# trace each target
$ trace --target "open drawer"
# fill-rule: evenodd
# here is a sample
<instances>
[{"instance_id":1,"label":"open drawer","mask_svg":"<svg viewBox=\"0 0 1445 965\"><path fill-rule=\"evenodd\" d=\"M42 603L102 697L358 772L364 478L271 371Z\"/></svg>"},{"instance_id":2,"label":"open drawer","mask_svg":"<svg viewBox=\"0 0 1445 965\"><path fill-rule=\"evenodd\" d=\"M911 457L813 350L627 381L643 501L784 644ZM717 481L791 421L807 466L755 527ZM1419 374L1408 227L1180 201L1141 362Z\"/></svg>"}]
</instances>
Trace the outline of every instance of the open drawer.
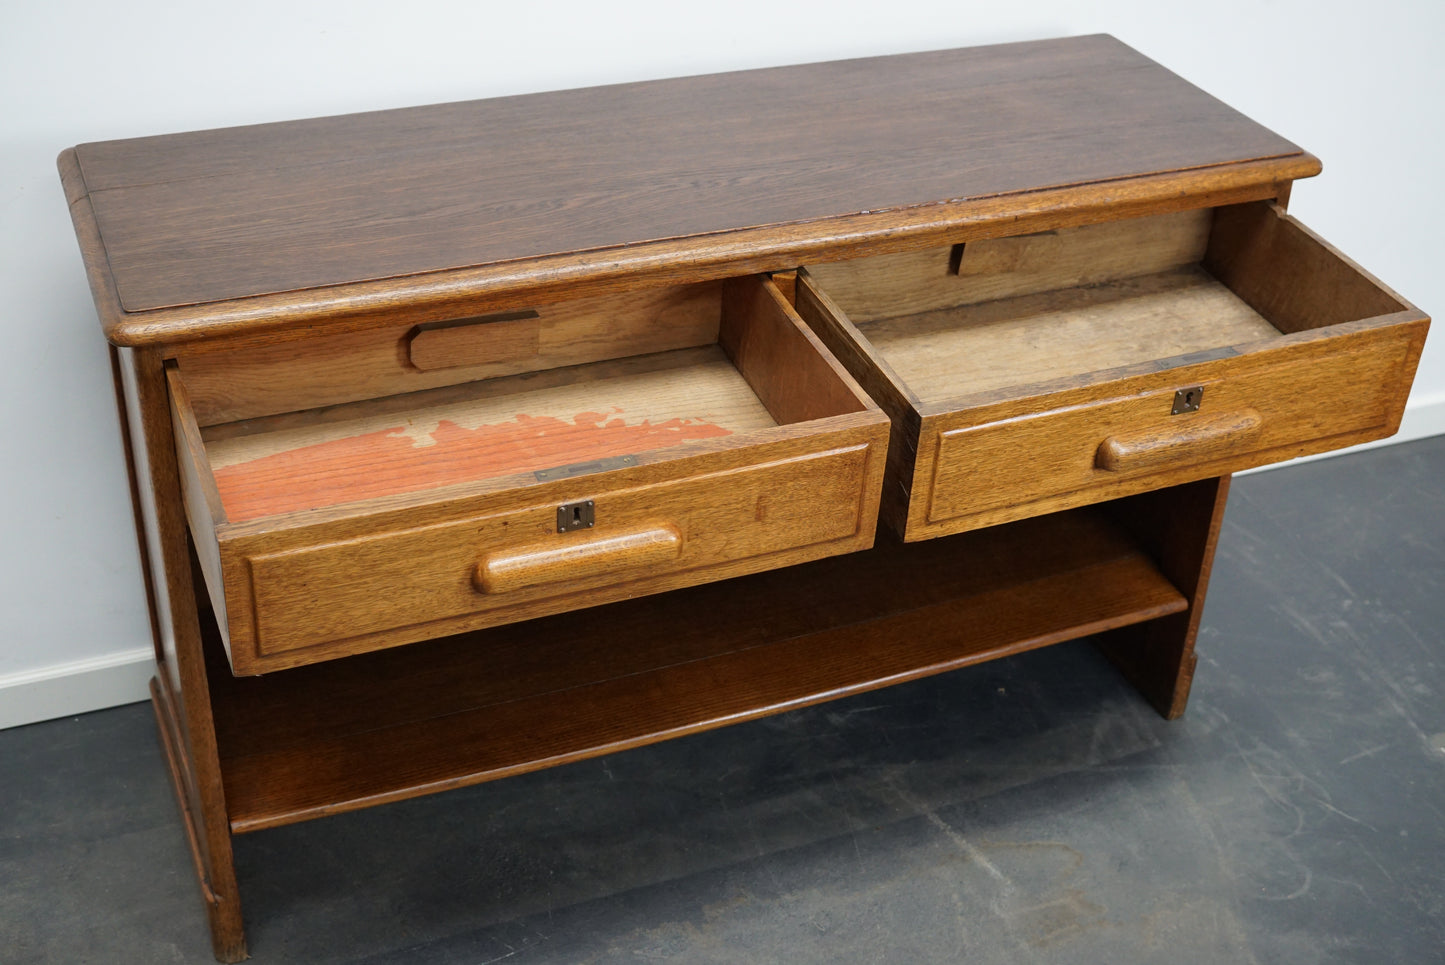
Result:
<instances>
[{"instance_id":1,"label":"open drawer","mask_svg":"<svg viewBox=\"0 0 1445 965\"><path fill-rule=\"evenodd\" d=\"M891 416L894 428L881 514L906 540L968 530L1381 438L1397 430L1429 320L1270 202L1182 212L805 268L798 276L797 310Z\"/></svg>"},{"instance_id":2,"label":"open drawer","mask_svg":"<svg viewBox=\"0 0 1445 965\"><path fill-rule=\"evenodd\" d=\"M472 320L286 344L247 370L244 359L181 355L167 367L187 511L197 553L235 673L258 673L792 564L872 545L890 422L800 320L769 279L758 277L552 306ZM359 386L385 386L386 396L353 400Z\"/></svg>"}]
</instances>

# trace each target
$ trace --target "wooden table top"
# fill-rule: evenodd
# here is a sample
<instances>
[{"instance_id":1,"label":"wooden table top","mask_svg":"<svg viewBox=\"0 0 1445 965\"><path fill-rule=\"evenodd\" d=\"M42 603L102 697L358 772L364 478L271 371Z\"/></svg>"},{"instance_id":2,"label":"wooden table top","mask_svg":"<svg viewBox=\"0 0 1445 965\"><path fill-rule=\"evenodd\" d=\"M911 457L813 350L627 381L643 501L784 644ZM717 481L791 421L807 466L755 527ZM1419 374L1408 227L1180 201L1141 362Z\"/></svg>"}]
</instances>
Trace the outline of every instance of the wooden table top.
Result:
<instances>
[{"instance_id":1,"label":"wooden table top","mask_svg":"<svg viewBox=\"0 0 1445 965\"><path fill-rule=\"evenodd\" d=\"M118 307L129 314L495 265L518 266L582 252L628 251L642 245L700 239L782 225L825 232L844 219L1036 190L1271 159L1306 158L1301 150L1109 36L1090 36L729 73L80 145L75 152L80 178L66 178L73 202L87 196Z\"/></svg>"}]
</instances>

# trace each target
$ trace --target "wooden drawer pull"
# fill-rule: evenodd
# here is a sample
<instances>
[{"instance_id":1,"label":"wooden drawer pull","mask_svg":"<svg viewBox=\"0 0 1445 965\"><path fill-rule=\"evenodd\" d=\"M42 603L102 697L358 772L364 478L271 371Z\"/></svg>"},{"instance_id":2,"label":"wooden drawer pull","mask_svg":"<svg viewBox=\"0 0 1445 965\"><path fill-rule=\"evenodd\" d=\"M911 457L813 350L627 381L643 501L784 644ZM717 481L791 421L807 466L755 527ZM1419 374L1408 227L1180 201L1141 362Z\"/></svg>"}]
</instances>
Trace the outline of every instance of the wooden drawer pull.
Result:
<instances>
[{"instance_id":1,"label":"wooden drawer pull","mask_svg":"<svg viewBox=\"0 0 1445 965\"><path fill-rule=\"evenodd\" d=\"M1137 432L1109 436L1098 447L1095 460L1096 468L1117 472L1166 467L1171 463L1186 464L1206 461L1235 454L1241 447L1252 445L1262 430L1262 421L1258 412L1250 407L1242 410L1212 415L1191 415L1178 417L1168 425Z\"/></svg>"},{"instance_id":2,"label":"wooden drawer pull","mask_svg":"<svg viewBox=\"0 0 1445 965\"><path fill-rule=\"evenodd\" d=\"M584 579L622 570L638 569L675 560L681 552L683 538L674 526L666 524L637 531L578 537L559 535L553 542L538 544L519 550L500 551L486 555L476 567L473 583L480 591L491 594L509 592L545 584Z\"/></svg>"}]
</instances>

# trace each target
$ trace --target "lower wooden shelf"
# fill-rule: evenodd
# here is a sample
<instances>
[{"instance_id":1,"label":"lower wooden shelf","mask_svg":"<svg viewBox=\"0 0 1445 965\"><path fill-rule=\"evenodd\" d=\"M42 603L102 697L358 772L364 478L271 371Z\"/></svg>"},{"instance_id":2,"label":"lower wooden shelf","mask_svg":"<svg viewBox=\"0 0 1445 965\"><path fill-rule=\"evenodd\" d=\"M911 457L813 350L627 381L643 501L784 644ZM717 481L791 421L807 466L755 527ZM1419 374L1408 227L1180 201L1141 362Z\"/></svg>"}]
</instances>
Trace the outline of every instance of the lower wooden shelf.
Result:
<instances>
[{"instance_id":1,"label":"lower wooden shelf","mask_svg":"<svg viewBox=\"0 0 1445 965\"><path fill-rule=\"evenodd\" d=\"M208 645L212 698L231 828L246 832L507 776L795 708L1182 611L1188 603L1143 550L1099 509L1087 508L917 544L885 543L868 552L257 677L232 677L212 625Z\"/></svg>"}]
</instances>

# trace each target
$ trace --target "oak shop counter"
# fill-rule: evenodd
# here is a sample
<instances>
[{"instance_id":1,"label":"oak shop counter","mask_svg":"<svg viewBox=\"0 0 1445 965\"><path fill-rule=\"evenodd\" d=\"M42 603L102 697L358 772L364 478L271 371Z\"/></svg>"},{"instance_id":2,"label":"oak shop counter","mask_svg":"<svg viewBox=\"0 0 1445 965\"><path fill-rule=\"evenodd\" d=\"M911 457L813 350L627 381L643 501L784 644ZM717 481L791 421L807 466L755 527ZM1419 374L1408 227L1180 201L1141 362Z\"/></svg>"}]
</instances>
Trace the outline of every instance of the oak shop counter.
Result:
<instances>
[{"instance_id":1,"label":"oak shop counter","mask_svg":"<svg viewBox=\"0 0 1445 965\"><path fill-rule=\"evenodd\" d=\"M1089 634L1163 715L1181 715L1230 472L1395 432L1429 320L1285 213L1291 181L1319 173L1318 161L1109 37L1086 37L717 75L77 146L58 162L101 322L110 341L156 646L154 701L219 959L246 957L231 835L502 777L761 716Z\"/></svg>"}]
</instances>

